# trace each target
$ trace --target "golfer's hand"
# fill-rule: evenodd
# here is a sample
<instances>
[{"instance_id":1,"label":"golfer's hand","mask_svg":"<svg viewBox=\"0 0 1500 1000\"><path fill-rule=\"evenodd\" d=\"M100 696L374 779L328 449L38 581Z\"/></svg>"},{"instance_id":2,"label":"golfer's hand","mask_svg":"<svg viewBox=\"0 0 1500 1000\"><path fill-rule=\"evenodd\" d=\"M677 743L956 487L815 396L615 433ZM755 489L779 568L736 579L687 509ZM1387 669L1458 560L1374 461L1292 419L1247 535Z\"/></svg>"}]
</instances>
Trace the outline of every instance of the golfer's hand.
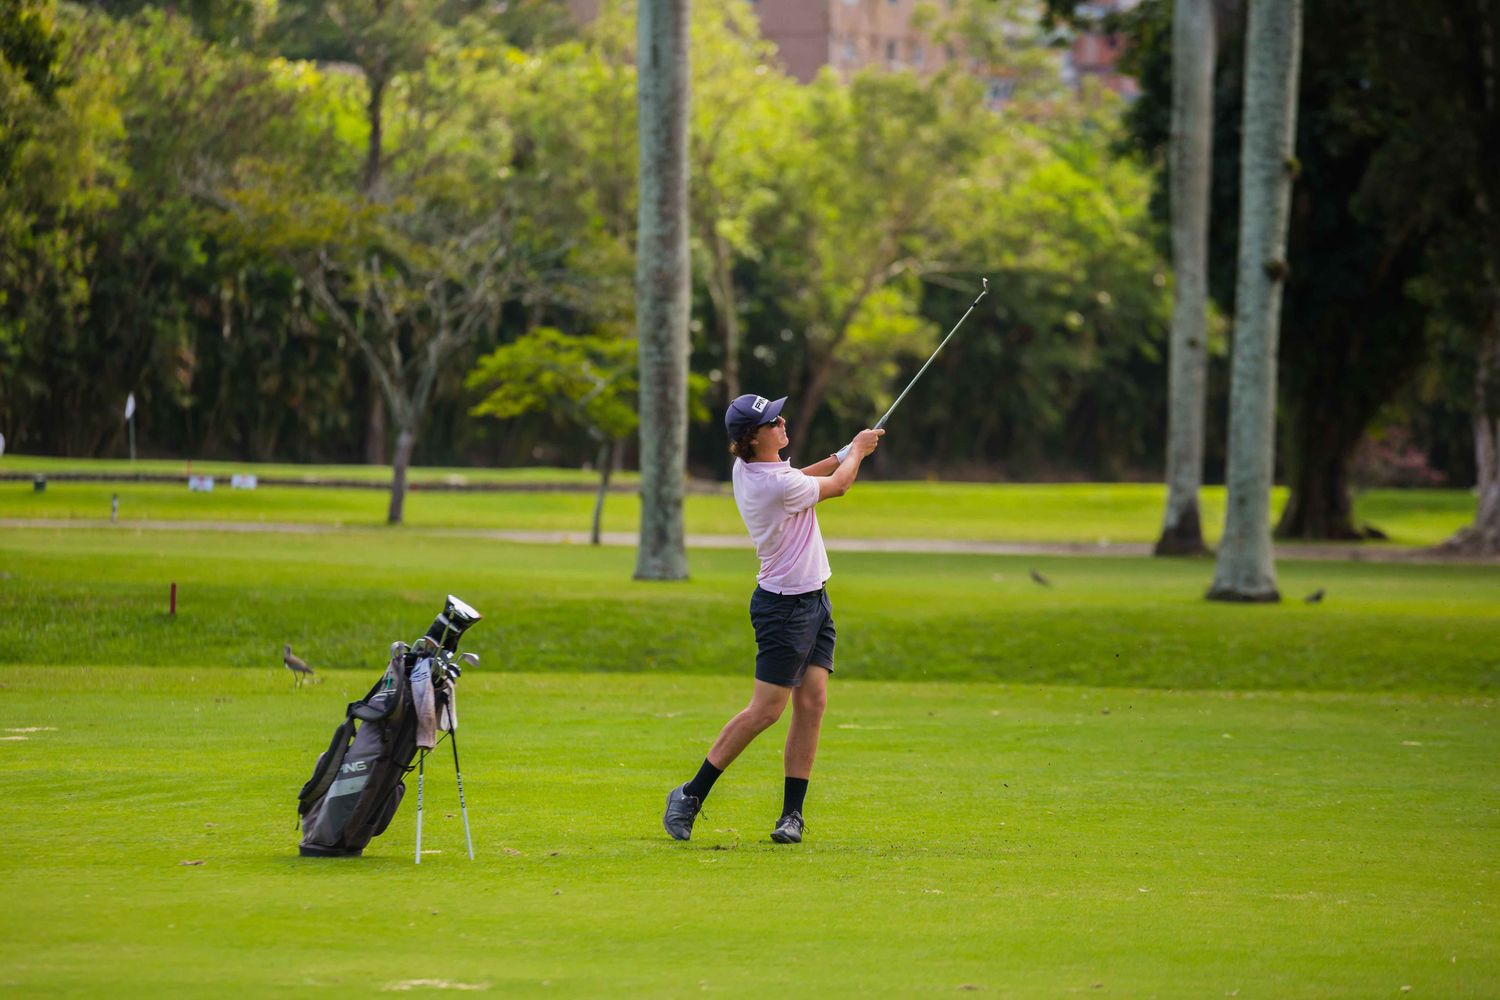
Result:
<instances>
[{"instance_id":1,"label":"golfer's hand","mask_svg":"<svg viewBox=\"0 0 1500 1000\"><path fill-rule=\"evenodd\" d=\"M885 433L884 429L868 429L860 431L851 443L853 448L859 451L862 456L867 456L877 449L880 439Z\"/></svg>"}]
</instances>

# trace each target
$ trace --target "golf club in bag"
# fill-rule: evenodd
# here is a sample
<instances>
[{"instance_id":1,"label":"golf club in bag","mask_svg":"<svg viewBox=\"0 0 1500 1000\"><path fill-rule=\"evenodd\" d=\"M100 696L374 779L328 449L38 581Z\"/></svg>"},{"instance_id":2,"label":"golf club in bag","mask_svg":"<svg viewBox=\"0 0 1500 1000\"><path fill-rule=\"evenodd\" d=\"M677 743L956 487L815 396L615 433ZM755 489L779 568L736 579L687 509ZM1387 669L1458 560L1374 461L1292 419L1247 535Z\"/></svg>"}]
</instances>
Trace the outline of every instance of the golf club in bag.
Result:
<instances>
[{"instance_id":1,"label":"golf club in bag","mask_svg":"<svg viewBox=\"0 0 1500 1000\"><path fill-rule=\"evenodd\" d=\"M404 777L413 770L412 761L420 752L416 860L421 861L421 816L425 755L437 745L440 730L452 741L457 782L469 857L474 858L457 752L456 682L462 671L459 663L477 667L478 657L471 653L457 654L459 639L482 615L452 594L426 633L412 644L393 642L386 672L364 698L348 705L343 723L336 729L327 750L320 755L309 780L298 794L298 812L302 827L301 856L356 856L389 825L405 794Z\"/></svg>"}]
</instances>

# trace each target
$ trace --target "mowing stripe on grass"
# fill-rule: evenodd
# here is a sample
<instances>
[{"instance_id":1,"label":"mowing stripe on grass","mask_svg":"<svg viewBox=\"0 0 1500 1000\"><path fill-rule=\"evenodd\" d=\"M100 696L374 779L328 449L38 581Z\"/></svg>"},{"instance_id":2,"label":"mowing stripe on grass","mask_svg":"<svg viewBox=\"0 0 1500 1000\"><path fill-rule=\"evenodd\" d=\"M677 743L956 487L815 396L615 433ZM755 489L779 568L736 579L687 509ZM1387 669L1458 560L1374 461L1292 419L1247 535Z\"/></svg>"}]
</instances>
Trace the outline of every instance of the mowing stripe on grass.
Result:
<instances>
[{"instance_id":1,"label":"mowing stripe on grass","mask_svg":"<svg viewBox=\"0 0 1500 1000\"><path fill-rule=\"evenodd\" d=\"M965 484L862 481L849 497L818 508L826 538L908 538L997 542L1108 543L1152 544L1159 534L1165 491L1160 484ZM183 487L57 483L36 494L29 483L0 483L0 518L109 518L112 496L119 494L121 520L258 520L377 526L384 523L389 499L377 491L290 487L191 493ZM587 493L446 493L415 491L408 496L404 515L409 526L586 532L591 524L593 497ZM1361 550L1436 544L1473 519L1476 499L1465 490L1371 490L1355 498L1356 516L1386 530L1392 544L1349 546ZM689 495L683 505L689 533L743 537L743 526L728 494L715 496ZM638 529L640 516L638 496L611 496L604 510L603 530L619 533ZM1202 490L1202 518L1207 541L1215 544L1222 525L1223 487ZM1286 502L1284 489L1273 495L1273 515ZM498 476L514 470L491 470Z\"/></svg>"},{"instance_id":2,"label":"mowing stripe on grass","mask_svg":"<svg viewBox=\"0 0 1500 1000\"><path fill-rule=\"evenodd\" d=\"M281 645L289 641L316 669L379 665L388 641L414 638L448 592L457 593L487 615L465 642L493 669L744 675L755 654L746 610L756 561L751 551L699 551L692 554L693 580L671 584L632 581L633 552L616 548L530 546L390 531L262 538L210 533L56 530L0 534L0 663L266 666L282 673ZM845 677L1077 683L1099 686L1248 689L1500 691L1500 570L1475 566L1381 566L1346 563L1285 563L1279 579L1289 601L1277 607L1240 607L1202 600L1213 566L1202 560L839 553L830 586L840 628L839 671ZM1319 587L1328 593L1323 603L1307 606L1294 598ZM178 615L167 615L168 585L179 584ZM1028 576L1031 567L1042 567L1055 586L1039 587Z\"/></svg>"}]
</instances>

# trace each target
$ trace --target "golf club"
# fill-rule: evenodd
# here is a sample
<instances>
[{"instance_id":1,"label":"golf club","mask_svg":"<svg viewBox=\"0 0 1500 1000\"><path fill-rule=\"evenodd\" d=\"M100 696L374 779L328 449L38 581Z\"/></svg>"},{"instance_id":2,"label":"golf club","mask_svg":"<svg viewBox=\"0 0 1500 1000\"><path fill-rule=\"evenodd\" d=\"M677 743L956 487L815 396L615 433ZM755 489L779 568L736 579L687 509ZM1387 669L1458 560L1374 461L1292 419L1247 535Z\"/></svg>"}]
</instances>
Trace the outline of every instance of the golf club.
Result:
<instances>
[{"instance_id":1,"label":"golf club","mask_svg":"<svg viewBox=\"0 0 1500 1000\"><path fill-rule=\"evenodd\" d=\"M416 828L415 863L421 864L421 843L422 829L424 773L425 757L427 752L424 748L419 753L418 773L419 771L418 786Z\"/></svg>"},{"instance_id":2,"label":"golf club","mask_svg":"<svg viewBox=\"0 0 1500 1000\"><path fill-rule=\"evenodd\" d=\"M881 429L904 397L916 383L932 362L988 291L988 278L982 278L982 290L961 318L894 402L891 406L875 425L873 429Z\"/></svg>"},{"instance_id":3,"label":"golf club","mask_svg":"<svg viewBox=\"0 0 1500 1000\"><path fill-rule=\"evenodd\" d=\"M472 861L474 854L458 757L456 738L457 725L454 682L463 674L459 663L476 668L480 661L477 654L466 652L455 658L457 641L464 631L482 616L458 598L449 595L444 612L437 617L428 633L418 638L413 647L418 655L430 659L434 685L439 688L443 706L440 712L440 726L445 715L448 726L447 738L452 742L456 778L465 830L467 853ZM421 849L426 757L428 750L419 751L415 859L416 864L421 864ZM393 654L405 643L392 645Z\"/></svg>"},{"instance_id":4,"label":"golf club","mask_svg":"<svg viewBox=\"0 0 1500 1000\"><path fill-rule=\"evenodd\" d=\"M456 779L465 831L468 854L470 860L474 860L474 855L464 795L456 741L456 722L449 735L454 757Z\"/></svg>"}]
</instances>

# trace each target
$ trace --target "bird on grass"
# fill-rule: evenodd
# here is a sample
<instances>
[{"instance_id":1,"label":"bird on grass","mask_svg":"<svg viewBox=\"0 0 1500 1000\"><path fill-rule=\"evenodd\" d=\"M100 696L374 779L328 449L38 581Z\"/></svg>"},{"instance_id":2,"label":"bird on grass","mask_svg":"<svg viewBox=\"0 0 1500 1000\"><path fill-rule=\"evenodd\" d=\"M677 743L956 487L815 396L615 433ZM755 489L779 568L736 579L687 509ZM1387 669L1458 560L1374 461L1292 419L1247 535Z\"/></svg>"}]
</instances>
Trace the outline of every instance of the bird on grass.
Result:
<instances>
[{"instance_id":1,"label":"bird on grass","mask_svg":"<svg viewBox=\"0 0 1500 1000\"><path fill-rule=\"evenodd\" d=\"M1318 588L1318 589L1304 597L1304 603L1311 604L1315 604L1321 602L1325 595L1325 588Z\"/></svg>"},{"instance_id":2,"label":"bird on grass","mask_svg":"<svg viewBox=\"0 0 1500 1000\"><path fill-rule=\"evenodd\" d=\"M1048 587L1052 586L1051 580L1037 570L1033 568L1029 570L1031 579L1039 585Z\"/></svg>"},{"instance_id":3,"label":"bird on grass","mask_svg":"<svg viewBox=\"0 0 1500 1000\"><path fill-rule=\"evenodd\" d=\"M304 676L312 676L315 672L301 658L293 654L290 644L284 644L283 664L294 674L295 685L299 688Z\"/></svg>"}]
</instances>

